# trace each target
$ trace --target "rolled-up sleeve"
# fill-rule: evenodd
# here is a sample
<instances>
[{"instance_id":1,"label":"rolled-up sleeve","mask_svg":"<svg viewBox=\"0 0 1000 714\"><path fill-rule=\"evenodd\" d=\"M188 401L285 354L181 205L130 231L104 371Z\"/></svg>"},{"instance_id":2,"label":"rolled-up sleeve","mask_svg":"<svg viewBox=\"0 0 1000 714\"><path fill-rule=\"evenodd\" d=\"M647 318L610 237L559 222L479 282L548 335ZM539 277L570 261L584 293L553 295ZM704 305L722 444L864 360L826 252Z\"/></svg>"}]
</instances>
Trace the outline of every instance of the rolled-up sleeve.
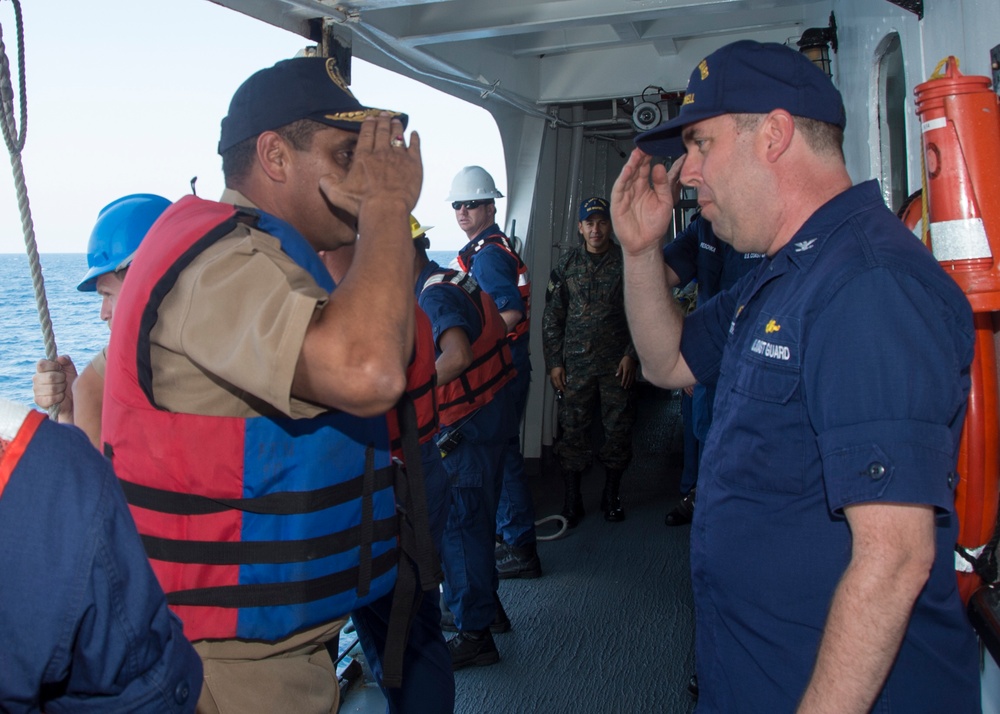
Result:
<instances>
[{"instance_id":1,"label":"rolled-up sleeve","mask_svg":"<svg viewBox=\"0 0 1000 714\"><path fill-rule=\"evenodd\" d=\"M953 510L956 458L969 382L967 366L971 360L972 330L964 315L915 278L897 271L875 269L854 277L830 296L812 325L803 375L808 417L813 425L822 462L829 509L835 515L851 504L874 501L932 505L944 513Z\"/></svg>"}]
</instances>

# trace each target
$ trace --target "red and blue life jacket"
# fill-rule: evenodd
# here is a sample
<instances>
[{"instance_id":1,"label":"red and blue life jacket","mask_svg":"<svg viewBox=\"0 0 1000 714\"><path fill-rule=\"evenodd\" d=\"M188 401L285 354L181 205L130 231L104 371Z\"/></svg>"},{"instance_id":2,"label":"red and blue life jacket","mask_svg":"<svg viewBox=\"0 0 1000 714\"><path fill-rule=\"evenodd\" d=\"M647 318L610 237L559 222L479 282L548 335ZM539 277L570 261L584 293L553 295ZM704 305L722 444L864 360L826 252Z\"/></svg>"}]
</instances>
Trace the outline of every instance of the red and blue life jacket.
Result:
<instances>
[{"instance_id":1,"label":"red and blue life jacket","mask_svg":"<svg viewBox=\"0 0 1000 714\"><path fill-rule=\"evenodd\" d=\"M161 408L154 393L150 338L162 302L182 272L205 249L243 225L253 226L280 240L283 250L328 291L334 284L312 247L287 223L262 212L187 196L168 209L150 230L133 263L117 308L107 367L103 417L104 450L116 469L154 570L189 639L234 638L275 641L297 631L328 622L391 591L396 580L398 528L385 417L363 419L334 410L309 419L263 416L244 418L175 413Z\"/></svg>"}]
</instances>

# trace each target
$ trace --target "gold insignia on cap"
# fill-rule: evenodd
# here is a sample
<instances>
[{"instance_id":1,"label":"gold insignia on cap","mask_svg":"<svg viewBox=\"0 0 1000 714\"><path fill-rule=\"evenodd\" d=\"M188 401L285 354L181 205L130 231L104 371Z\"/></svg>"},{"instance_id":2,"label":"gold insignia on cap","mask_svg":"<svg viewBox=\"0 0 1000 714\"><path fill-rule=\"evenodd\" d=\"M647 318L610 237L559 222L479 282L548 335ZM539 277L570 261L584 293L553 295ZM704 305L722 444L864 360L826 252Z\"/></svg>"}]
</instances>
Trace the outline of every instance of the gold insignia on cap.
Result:
<instances>
[{"instance_id":1,"label":"gold insignia on cap","mask_svg":"<svg viewBox=\"0 0 1000 714\"><path fill-rule=\"evenodd\" d=\"M702 60L698 66L699 71L701 80L705 80L709 75L709 71L707 63L707 60Z\"/></svg>"},{"instance_id":2,"label":"gold insignia on cap","mask_svg":"<svg viewBox=\"0 0 1000 714\"><path fill-rule=\"evenodd\" d=\"M370 116L375 117L379 116L383 111L394 117L402 116L400 112L394 112L386 110L374 108L368 108L366 109L328 114L323 116L329 120L349 122L363 122L365 118Z\"/></svg>"},{"instance_id":3,"label":"gold insignia on cap","mask_svg":"<svg viewBox=\"0 0 1000 714\"><path fill-rule=\"evenodd\" d=\"M331 57L325 61L325 67L328 75L333 82L344 92L353 98L354 96L348 87L346 82L340 72L339 67L335 58Z\"/></svg>"},{"instance_id":4,"label":"gold insignia on cap","mask_svg":"<svg viewBox=\"0 0 1000 714\"><path fill-rule=\"evenodd\" d=\"M687 95L686 93L682 102L682 105L692 104L695 100L695 93L688 93Z\"/></svg>"}]
</instances>

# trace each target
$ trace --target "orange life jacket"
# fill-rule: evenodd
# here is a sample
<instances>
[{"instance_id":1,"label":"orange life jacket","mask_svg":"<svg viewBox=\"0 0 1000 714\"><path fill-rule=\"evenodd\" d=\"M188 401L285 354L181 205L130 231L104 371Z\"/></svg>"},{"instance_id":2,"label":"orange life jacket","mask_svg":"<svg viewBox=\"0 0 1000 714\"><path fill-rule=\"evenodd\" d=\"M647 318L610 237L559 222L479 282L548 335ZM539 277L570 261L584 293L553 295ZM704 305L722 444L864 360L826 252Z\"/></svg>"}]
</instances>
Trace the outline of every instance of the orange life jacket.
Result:
<instances>
[{"instance_id":1,"label":"orange life jacket","mask_svg":"<svg viewBox=\"0 0 1000 714\"><path fill-rule=\"evenodd\" d=\"M515 376L516 370L513 365L505 324L493 302L480 287L471 275L449 269L442 269L431 274L422 287L421 291L440 289L457 290L473 303L481 318L482 328L479 336L472 345L473 361L461 375L447 384L437 386L438 411L441 423L450 426L489 402L500 388Z\"/></svg>"}]
</instances>

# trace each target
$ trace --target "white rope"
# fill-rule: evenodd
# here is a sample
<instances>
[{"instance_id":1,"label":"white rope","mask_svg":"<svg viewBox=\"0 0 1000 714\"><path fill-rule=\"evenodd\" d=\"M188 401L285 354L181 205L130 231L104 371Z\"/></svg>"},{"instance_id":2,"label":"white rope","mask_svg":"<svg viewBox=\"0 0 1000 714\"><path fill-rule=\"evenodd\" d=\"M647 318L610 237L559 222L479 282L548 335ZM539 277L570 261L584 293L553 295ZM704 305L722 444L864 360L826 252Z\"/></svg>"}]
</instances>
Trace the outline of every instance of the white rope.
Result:
<instances>
[{"instance_id":1,"label":"white rope","mask_svg":"<svg viewBox=\"0 0 1000 714\"><path fill-rule=\"evenodd\" d=\"M557 514L546 516L535 521L535 526L543 525L549 522L555 522L559 524L559 529L553 534L542 536L536 535L536 540L541 541L549 541L558 539L564 536L568 529L568 522L562 515Z\"/></svg>"},{"instance_id":2,"label":"white rope","mask_svg":"<svg viewBox=\"0 0 1000 714\"><path fill-rule=\"evenodd\" d=\"M27 108L24 57L23 24L19 0L12 0L14 6L17 38L20 100L21 128L18 135L13 103L13 90L10 77L10 66L3 40L2 23L0 23L0 124L5 142L9 151L25 243L47 359L55 361L58 354L52 327L27 192L21 157L26 135ZM58 413L58 405L49 408L50 415L54 420Z\"/></svg>"}]
</instances>

